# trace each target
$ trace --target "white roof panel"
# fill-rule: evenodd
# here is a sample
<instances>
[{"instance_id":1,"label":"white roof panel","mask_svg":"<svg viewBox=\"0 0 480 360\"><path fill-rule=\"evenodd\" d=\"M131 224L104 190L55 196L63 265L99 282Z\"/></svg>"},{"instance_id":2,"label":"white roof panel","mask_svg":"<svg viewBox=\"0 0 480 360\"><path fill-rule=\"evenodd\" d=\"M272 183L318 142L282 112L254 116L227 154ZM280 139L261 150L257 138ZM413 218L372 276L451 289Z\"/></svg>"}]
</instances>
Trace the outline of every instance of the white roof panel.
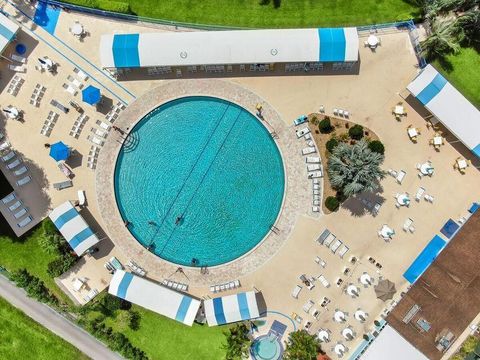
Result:
<instances>
[{"instance_id":1,"label":"white roof panel","mask_svg":"<svg viewBox=\"0 0 480 360\"><path fill-rule=\"evenodd\" d=\"M4 14L0 13L0 53L2 53L7 45L14 39L19 29L19 26L7 17Z\"/></svg>"}]
</instances>

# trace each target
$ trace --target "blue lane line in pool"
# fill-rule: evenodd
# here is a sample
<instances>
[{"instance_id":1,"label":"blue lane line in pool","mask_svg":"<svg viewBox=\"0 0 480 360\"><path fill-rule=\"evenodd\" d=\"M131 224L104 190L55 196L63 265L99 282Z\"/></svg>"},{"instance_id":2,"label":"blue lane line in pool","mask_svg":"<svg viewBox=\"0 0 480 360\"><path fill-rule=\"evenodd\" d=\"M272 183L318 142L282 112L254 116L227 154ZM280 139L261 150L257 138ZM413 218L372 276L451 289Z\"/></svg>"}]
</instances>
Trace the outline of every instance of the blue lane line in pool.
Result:
<instances>
[{"instance_id":1,"label":"blue lane line in pool","mask_svg":"<svg viewBox=\"0 0 480 360\"><path fill-rule=\"evenodd\" d=\"M43 2L37 2L35 14L33 19L34 23L38 25L44 29L53 36L55 31L55 30L61 10L58 8L50 6Z\"/></svg>"},{"instance_id":2,"label":"blue lane line in pool","mask_svg":"<svg viewBox=\"0 0 480 360\"><path fill-rule=\"evenodd\" d=\"M215 154L214 157L207 168L198 185L193 192L186 206L185 205L185 210L181 213L181 217L183 218L188 209L198 190L202 184L209 172L216 159L235 126L243 111L240 111L221 144L219 148ZM169 241L175 232L176 227L174 227L170 235L167 239L162 249L159 254L161 256L166 246L168 245Z\"/></svg>"},{"instance_id":3,"label":"blue lane line in pool","mask_svg":"<svg viewBox=\"0 0 480 360\"><path fill-rule=\"evenodd\" d=\"M161 222L157 227L157 230L151 240L149 245L153 244L153 242L161 227L164 223L166 219L172 208L186 184L189 177L190 177L203 154L217 129L228 110L230 105L227 105L225 110L219 120L203 147L193 164L192 167L187 175L175 197L169 207L166 213Z\"/></svg>"},{"instance_id":4,"label":"blue lane line in pool","mask_svg":"<svg viewBox=\"0 0 480 360\"><path fill-rule=\"evenodd\" d=\"M51 36L53 37L63 45L82 59L91 66L96 69L106 78L111 82L119 87L135 99L137 97L132 93L129 90L106 74L99 68L78 52L72 48L59 38L53 34ZM120 101L125 105L129 104L117 95L110 89L103 85L90 74L88 73L72 60L71 60L58 50L42 37L29 29L30 32L45 43L51 48L58 53L68 61L73 64L80 69L101 86L106 89ZM24 12L10 0L5 1L10 4L14 7L27 18L34 22L34 19Z\"/></svg>"}]
</instances>

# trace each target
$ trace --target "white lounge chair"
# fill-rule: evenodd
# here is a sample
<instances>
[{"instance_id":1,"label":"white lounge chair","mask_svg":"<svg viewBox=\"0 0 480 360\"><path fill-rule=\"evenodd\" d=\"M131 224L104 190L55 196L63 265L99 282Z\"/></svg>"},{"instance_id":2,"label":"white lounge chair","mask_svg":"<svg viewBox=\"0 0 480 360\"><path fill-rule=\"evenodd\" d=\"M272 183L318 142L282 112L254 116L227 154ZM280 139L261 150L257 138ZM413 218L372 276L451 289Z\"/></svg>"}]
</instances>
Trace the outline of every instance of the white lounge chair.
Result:
<instances>
[{"instance_id":1,"label":"white lounge chair","mask_svg":"<svg viewBox=\"0 0 480 360\"><path fill-rule=\"evenodd\" d=\"M320 168L322 167L318 164L308 164L307 167L307 171L310 172L314 171L322 169Z\"/></svg>"},{"instance_id":2,"label":"white lounge chair","mask_svg":"<svg viewBox=\"0 0 480 360\"><path fill-rule=\"evenodd\" d=\"M14 65L8 65L9 69L13 71L22 73L26 72L26 68L22 65L18 66Z\"/></svg>"},{"instance_id":3,"label":"white lounge chair","mask_svg":"<svg viewBox=\"0 0 480 360\"><path fill-rule=\"evenodd\" d=\"M17 224L18 227L21 228L25 227L27 225L33 220L32 216L29 215L29 216L25 218L21 221L18 223Z\"/></svg>"},{"instance_id":4,"label":"white lounge chair","mask_svg":"<svg viewBox=\"0 0 480 360\"><path fill-rule=\"evenodd\" d=\"M336 238L336 236L335 235L330 233L325 239L323 243L326 247L330 247L330 243L331 245L332 243Z\"/></svg>"},{"instance_id":5,"label":"white lounge chair","mask_svg":"<svg viewBox=\"0 0 480 360\"><path fill-rule=\"evenodd\" d=\"M103 140L95 136L89 136L91 135L87 136L87 139L96 145L103 146L104 142Z\"/></svg>"},{"instance_id":6,"label":"white lounge chair","mask_svg":"<svg viewBox=\"0 0 480 360\"><path fill-rule=\"evenodd\" d=\"M11 59L17 62L21 62L19 63L25 64L26 62L26 58L21 56L15 55L17 54L12 54L11 57Z\"/></svg>"},{"instance_id":7,"label":"white lounge chair","mask_svg":"<svg viewBox=\"0 0 480 360\"><path fill-rule=\"evenodd\" d=\"M317 178L321 178L323 176L321 171L316 171L308 173L308 178L310 179Z\"/></svg>"},{"instance_id":8,"label":"white lounge chair","mask_svg":"<svg viewBox=\"0 0 480 360\"><path fill-rule=\"evenodd\" d=\"M311 309L312 308L314 304L313 300L309 300L304 304L303 309L307 314L308 314Z\"/></svg>"},{"instance_id":9,"label":"white lounge chair","mask_svg":"<svg viewBox=\"0 0 480 360\"><path fill-rule=\"evenodd\" d=\"M330 287L330 283L328 281L323 275L320 275L319 274L318 279L325 288L329 288Z\"/></svg>"},{"instance_id":10,"label":"white lounge chair","mask_svg":"<svg viewBox=\"0 0 480 360\"><path fill-rule=\"evenodd\" d=\"M412 225L413 224L413 220L411 218L407 218L405 222L404 221L403 229L405 232L409 231L409 229Z\"/></svg>"},{"instance_id":11,"label":"white lounge chair","mask_svg":"<svg viewBox=\"0 0 480 360\"><path fill-rule=\"evenodd\" d=\"M300 138L309 133L310 133L310 129L307 127L304 128L296 131L297 138Z\"/></svg>"},{"instance_id":12,"label":"white lounge chair","mask_svg":"<svg viewBox=\"0 0 480 360\"><path fill-rule=\"evenodd\" d=\"M14 214L15 219L19 219L20 218L26 214L27 214L27 210L26 208L22 208L22 209L18 211L18 212Z\"/></svg>"},{"instance_id":13,"label":"white lounge chair","mask_svg":"<svg viewBox=\"0 0 480 360\"><path fill-rule=\"evenodd\" d=\"M14 171L14 173L16 176L20 176L24 174L28 170L26 166L23 166L18 169Z\"/></svg>"},{"instance_id":14,"label":"white lounge chair","mask_svg":"<svg viewBox=\"0 0 480 360\"><path fill-rule=\"evenodd\" d=\"M7 168L11 170L17 166L21 163L20 159L17 158L16 160L12 162L7 165Z\"/></svg>"},{"instance_id":15,"label":"white lounge chair","mask_svg":"<svg viewBox=\"0 0 480 360\"><path fill-rule=\"evenodd\" d=\"M63 88L66 89L64 90L73 96L75 96L77 94L77 90L75 88L68 84L63 84Z\"/></svg>"},{"instance_id":16,"label":"white lounge chair","mask_svg":"<svg viewBox=\"0 0 480 360\"><path fill-rule=\"evenodd\" d=\"M86 197L85 199L85 194L84 190L78 190L77 194L78 196L79 205L81 206L85 205Z\"/></svg>"},{"instance_id":17,"label":"white lounge chair","mask_svg":"<svg viewBox=\"0 0 480 360\"><path fill-rule=\"evenodd\" d=\"M13 212L14 211L19 208L22 204L22 201L21 200L17 200L15 203L10 206L9 205L9 210Z\"/></svg>"},{"instance_id":18,"label":"white lounge chair","mask_svg":"<svg viewBox=\"0 0 480 360\"><path fill-rule=\"evenodd\" d=\"M321 162L320 157L315 157L307 156L306 159L306 163L316 164Z\"/></svg>"},{"instance_id":19,"label":"white lounge chair","mask_svg":"<svg viewBox=\"0 0 480 360\"><path fill-rule=\"evenodd\" d=\"M335 254L339 247L343 244L341 240L337 239L336 239L334 243L332 244L330 248L333 253Z\"/></svg>"},{"instance_id":20,"label":"white lounge chair","mask_svg":"<svg viewBox=\"0 0 480 360\"><path fill-rule=\"evenodd\" d=\"M8 154L2 157L2 161L5 162L9 161L10 160L14 157L15 157L16 153L14 151L10 151Z\"/></svg>"},{"instance_id":21,"label":"white lounge chair","mask_svg":"<svg viewBox=\"0 0 480 360\"><path fill-rule=\"evenodd\" d=\"M406 172L402 170L400 170L397 175L396 178L397 183L401 184L406 175Z\"/></svg>"},{"instance_id":22,"label":"white lounge chair","mask_svg":"<svg viewBox=\"0 0 480 360\"><path fill-rule=\"evenodd\" d=\"M100 126L100 128L107 131L110 130L111 126L108 124L100 120L98 120L97 119L96 124Z\"/></svg>"},{"instance_id":23,"label":"white lounge chair","mask_svg":"<svg viewBox=\"0 0 480 360\"><path fill-rule=\"evenodd\" d=\"M316 152L316 148L314 147L307 147L303 149L302 150L302 155L306 155L311 154Z\"/></svg>"},{"instance_id":24,"label":"white lounge chair","mask_svg":"<svg viewBox=\"0 0 480 360\"><path fill-rule=\"evenodd\" d=\"M23 186L30 182L31 181L31 177L29 176L25 176L25 177L21 179L16 182L17 186Z\"/></svg>"},{"instance_id":25,"label":"white lounge chair","mask_svg":"<svg viewBox=\"0 0 480 360\"><path fill-rule=\"evenodd\" d=\"M301 292L302 288L300 285L295 285L297 286L293 289L292 293L292 297L295 297L293 298L298 299L299 293Z\"/></svg>"},{"instance_id":26,"label":"white lounge chair","mask_svg":"<svg viewBox=\"0 0 480 360\"><path fill-rule=\"evenodd\" d=\"M5 204L7 204L15 199L16 199L16 197L15 193L12 193L8 195L2 199L2 203Z\"/></svg>"},{"instance_id":27,"label":"white lounge chair","mask_svg":"<svg viewBox=\"0 0 480 360\"><path fill-rule=\"evenodd\" d=\"M312 212L316 213L320 211L320 207L318 206L312 206Z\"/></svg>"},{"instance_id":28,"label":"white lounge chair","mask_svg":"<svg viewBox=\"0 0 480 360\"><path fill-rule=\"evenodd\" d=\"M349 251L349 247L344 244L343 244L341 248L339 249L338 254L340 258L343 258L348 251Z\"/></svg>"}]
</instances>

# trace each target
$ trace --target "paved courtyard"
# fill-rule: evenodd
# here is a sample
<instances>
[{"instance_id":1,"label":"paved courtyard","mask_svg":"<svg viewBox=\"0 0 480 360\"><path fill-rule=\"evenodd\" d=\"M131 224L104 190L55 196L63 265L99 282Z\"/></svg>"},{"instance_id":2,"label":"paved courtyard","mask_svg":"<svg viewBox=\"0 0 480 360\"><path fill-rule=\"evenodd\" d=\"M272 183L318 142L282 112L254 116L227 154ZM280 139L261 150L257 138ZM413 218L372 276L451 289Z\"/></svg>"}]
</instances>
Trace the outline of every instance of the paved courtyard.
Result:
<instances>
[{"instance_id":1,"label":"paved courtyard","mask_svg":"<svg viewBox=\"0 0 480 360\"><path fill-rule=\"evenodd\" d=\"M288 170L286 204L280 219L285 222L276 238L271 237L250 254L262 252L264 257L246 257L232 263L228 271L212 269L211 277L204 278L197 270L191 270L190 292L197 297L214 297L207 287L214 282L239 278L244 290L256 289L263 292L269 312L267 318L269 324L273 319L282 320L292 331L295 324L277 313L290 317L293 312L304 318L299 328L308 320L313 322L312 333L321 328L330 329L332 341L322 347L330 354L332 345L341 340L353 353L363 336L373 328L373 320L381 318L409 286L402 275L416 256L449 218L456 220L465 215L469 205L480 198L479 171L471 166L463 176L451 167L459 155L468 156L467 151L457 143L447 143L438 153L428 144L434 131L427 129L422 110L413 102L404 100L405 88L418 72L417 63L406 32L381 33L382 45L375 53L361 46L359 74L317 75L304 74L289 76L279 73L249 76L234 74L219 82L220 74L204 80L167 79L139 76L130 81L126 78L118 83L100 69L99 56L99 39L102 34L147 31L165 31L170 29L84 16L74 13L61 12L54 37L27 19L35 11L26 5L19 5L24 14L5 2L3 8L22 24L17 41L28 45L26 74L19 74L25 81L16 97L6 93L6 89L14 74L7 69L8 62L2 59L2 71L0 101L4 105L13 105L24 111L25 123L3 119L1 127L15 150L29 163L34 181L42 190L41 201L29 204L36 216L45 217L50 209L67 200L76 200L78 189L86 190L87 206L82 212L88 223L106 239L95 257L86 259L61 279L63 285L79 303L83 303L85 293L77 294L72 287L74 277L86 277L90 288L104 290L111 277L102 265L113 255L125 263L132 258L147 270L147 276L159 281L171 275L171 266L145 252L132 240L130 250L124 236L105 215L106 207L97 200L112 197L111 184L99 182L95 172L85 166L92 143L86 139L98 120L105 120L105 115L82 103L80 94L73 96L62 88L77 67L89 75L83 86L92 85L99 87L112 104L120 102L131 105L118 120L136 122L142 110L138 105L145 101L152 107L152 89L198 89L219 95L219 85L230 90L229 96L235 96L235 89L246 96L236 100L252 111L259 98L274 119L272 123L279 136L279 144ZM338 212L328 215L313 216L311 209L310 187L304 162L299 151L304 145L304 140L296 140L292 121L300 115L317 112L321 104L329 115L335 107L345 109L351 113L351 120L372 129L386 146L385 169L404 170L407 174L401 186L391 176L385 179L379 192L365 196L382 204L379 214L375 217L363 208L360 200L350 199ZM52 98L67 106L71 99L80 104L89 118L78 139L68 135L79 114L72 109L68 114L59 112L59 118L49 138L39 133L49 112L58 110L49 104ZM44 147L44 143L53 143L60 140L73 147L77 153L68 163L74 172L73 187L60 191L54 190L52 184L66 179ZM381 277L394 281L397 291L393 301L384 302L376 298L373 288L360 285L357 278L365 271L377 281ZM350 248L343 259L315 241L324 229L329 229ZM411 207L396 208L394 194L401 192L415 194L421 185L435 198L434 203L412 201ZM326 289L318 280L311 291L304 286L297 300L290 295L302 275L315 276L324 275L331 285ZM47 56L59 64L57 75L35 71L36 58ZM112 131L100 156L99 168L112 161L116 136ZM91 34L81 43L67 31L75 20L80 21ZM432 177L418 177L415 164L431 160L436 170ZM47 88L39 107L30 106L29 99L37 83ZM396 231L396 236L388 244L378 237L376 232L386 223ZM393 117L390 109L400 101L404 102L408 116L398 123ZM422 130L418 141L415 145L408 138L406 128L410 124ZM314 302L313 307L321 311L317 321L302 309L308 299ZM336 308L348 313L346 323L340 324L331 319ZM360 290L358 299L346 295L344 285L357 284ZM354 340L346 341L340 333L349 324L356 334ZM406 218L414 219L415 230L414 234L401 231ZM367 322L361 323L352 317L359 307L368 314ZM370 256L383 265L381 271L368 262ZM324 269L314 261L317 255L327 263ZM332 301L324 308L319 305L324 296ZM180 273L171 278L181 282L188 282ZM159 103L175 95L167 92ZM114 207L108 216L116 217L118 210ZM14 45L10 45L4 55L12 54ZM343 279L342 286L336 286L337 277ZM352 256L359 259L354 265L349 262Z\"/></svg>"}]
</instances>

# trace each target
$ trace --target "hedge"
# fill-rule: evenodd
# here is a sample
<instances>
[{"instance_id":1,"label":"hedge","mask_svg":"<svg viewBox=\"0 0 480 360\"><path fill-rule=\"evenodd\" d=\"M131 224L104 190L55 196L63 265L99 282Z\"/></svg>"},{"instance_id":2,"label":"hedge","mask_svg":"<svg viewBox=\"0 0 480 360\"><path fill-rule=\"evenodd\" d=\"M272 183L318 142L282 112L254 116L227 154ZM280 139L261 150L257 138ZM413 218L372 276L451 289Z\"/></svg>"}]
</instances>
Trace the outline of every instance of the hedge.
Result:
<instances>
[{"instance_id":1,"label":"hedge","mask_svg":"<svg viewBox=\"0 0 480 360\"><path fill-rule=\"evenodd\" d=\"M362 139L362 138L364 135L363 131L363 127L360 125L357 124L350 128L348 132L350 137L353 139L358 140Z\"/></svg>"},{"instance_id":2,"label":"hedge","mask_svg":"<svg viewBox=\"0 0 480 360\"><path fill-rule=\"evenodd\" d=\"M325 117L324 119L319 122L319 129L320 133L325 134L332 132L334 128L333 127L331 124L330 119L331 118Z\"/></svg>"},{"instance_id":3,"label":"hedge","mask_svg":"<svg viewBox=\"0 0 480 360\"><path fill-rule=\"evenodd\" d=\"M373 141L372 141L368 144L368 148L373 152L375 152L383 155L385 151L385 148L381 141L375 140Z\"/></svg>"},{"instance_id":4,"label":"hedge","mask_svg":"<svg viewBox=\"0 0 480 360\"><path fill-rule=\"evenodd\" d=\"M326 142L326 146L327 150L331 153L333 150L338 144L338 143L337 139L333 138L331 138Z\"/></svg>"},{"instance_id":5,"label":"hedge","mask_svg":"<svg viewBox=\"0 0 480 360\"><path fill-rule=\"evenodd\" d=\"M338 210L340 204L337 198L333 196L328 196L325 201L325 205L327 209L333 212L337 210Z\"/></svg>"},{"instance_id":6,"label":"hedge","mask_svg":"<svg viewBox=\"0 0 480 360\"><path fill-rule=\"evenodd\" d=\"M63 2L90 8L97 9L114 12L126 14L132 14L129 3L127 2L106 0L64 0Z\"/></svg>"}]
</instances>

